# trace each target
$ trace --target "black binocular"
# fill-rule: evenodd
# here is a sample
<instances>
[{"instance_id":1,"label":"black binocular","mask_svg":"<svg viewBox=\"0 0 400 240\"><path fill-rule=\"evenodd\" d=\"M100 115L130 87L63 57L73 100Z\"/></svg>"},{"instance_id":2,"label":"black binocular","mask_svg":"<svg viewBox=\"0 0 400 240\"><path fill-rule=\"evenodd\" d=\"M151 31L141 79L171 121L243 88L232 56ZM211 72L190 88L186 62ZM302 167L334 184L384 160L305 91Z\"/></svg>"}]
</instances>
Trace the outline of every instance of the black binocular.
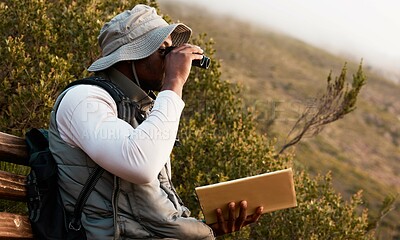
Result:
<instances>
[{"instance_id":1,"label":"black binocular","mask_svg":"<svg viewBox=\"0 0 400 240\"><path fill-rule=\"evenodd\" d=\"M192 66L201 67L199 68L207 69L209 68L211 61L212 60L208 57L204 55L203 54L203 58L199 60L200 59L193 60L192 62ZM175 46L165 47L165 55L166 55L175 48Z\"/></svg>"}]
</instances>

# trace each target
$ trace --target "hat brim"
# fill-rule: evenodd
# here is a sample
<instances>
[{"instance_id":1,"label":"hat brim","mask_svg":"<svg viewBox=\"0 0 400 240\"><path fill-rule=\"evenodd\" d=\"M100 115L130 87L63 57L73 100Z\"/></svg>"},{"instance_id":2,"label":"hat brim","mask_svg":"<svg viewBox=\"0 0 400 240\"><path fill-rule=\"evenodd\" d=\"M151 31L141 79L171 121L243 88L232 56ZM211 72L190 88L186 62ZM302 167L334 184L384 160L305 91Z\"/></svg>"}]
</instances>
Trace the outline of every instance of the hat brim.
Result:
<instances>
[{"instance_id":1,"label":"hat brim","mask_svg":"<svg viewBox=\"0 0 400 240\"><path fill-rule=\"evenodd\" d=\"M132 60L137 60L145 58L149 56L155 52L162 44L167 37L171 34L172 42L173 46L178 46L188 42L192 32L190 28L185 25L181 23L175 23L177 24L172 24L162 27L157 28L141 36L129 43L120 47L110 54L102 57L95 61L87 70L93 72L101 71L110 67L116 63L121 61Z\"/></svg>"}]
</instances>

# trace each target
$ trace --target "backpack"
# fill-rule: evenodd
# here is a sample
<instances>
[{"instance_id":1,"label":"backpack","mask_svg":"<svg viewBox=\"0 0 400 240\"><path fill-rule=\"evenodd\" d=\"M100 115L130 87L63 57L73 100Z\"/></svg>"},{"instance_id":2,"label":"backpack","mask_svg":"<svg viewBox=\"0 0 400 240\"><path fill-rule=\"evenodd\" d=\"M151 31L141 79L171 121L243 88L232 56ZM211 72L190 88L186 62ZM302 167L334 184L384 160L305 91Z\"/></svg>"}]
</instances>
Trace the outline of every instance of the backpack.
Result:
<instances>
[{"instance_id":1,"label":"backpack","mask_svg":"<svg viewBox=\"0 0 400 240\"><path fill-rule=\"evenodd\" d=\"M27 177L27 191L29 218L35 238L36 239L77 239L82 240L86 239L85 231L81 224L81 217L84 206L91 192L104 171L100 166L96 167L89 176L85 184L80 193L74 208L74 212L67 214L62 203L57 181L58 181L58 170L57 165L49 149L48 130L42 129L32 128L25 134L25 138L28 149L29 157L28 167L30 166L31 170ZM139 109L137 104L124 95L120 89L113 83L98 77L92 77L75 81L68 85L66 88L80 84L87 84L99 86L108 92L117 104L118 113L118 117L130 123L135 119L140 123L144 120L144 116Z\"/></svg>"}]
</instances>

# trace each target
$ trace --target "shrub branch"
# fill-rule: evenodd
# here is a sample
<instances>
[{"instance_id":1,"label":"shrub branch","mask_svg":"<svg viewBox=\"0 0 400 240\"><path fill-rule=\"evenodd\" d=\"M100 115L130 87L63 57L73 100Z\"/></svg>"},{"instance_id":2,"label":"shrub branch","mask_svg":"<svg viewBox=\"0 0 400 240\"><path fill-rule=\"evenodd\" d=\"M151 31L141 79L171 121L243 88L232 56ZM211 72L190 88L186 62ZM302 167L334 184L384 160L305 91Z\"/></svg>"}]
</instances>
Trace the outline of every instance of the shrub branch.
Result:
<instances>
[{"instance_id":1,"label":"shrub branch","mask_svg":"<svg viewBox=\"0 0 400 240\"><path fill-rule=\"evenodd\" d=\"M286 142L279 152L280 155L282 153L288 148L296 144L304 137L311 137L317 135L323 130L324 126L330 123L342 118L347 114L353 111L356 107L356 101L359 93L362 87L366 82L366 78L362 70L362 63L360 63L357 73L353 75L353 80L351 88L346 82L347 68L346 63L342 69L341 74L332 81L332 72L330 72L327 78L327 85L326 92L320 97L315 99L312 103L307 105L304 111L289 132L287 138L291 140Z\"/></svg>"}]
</instances>

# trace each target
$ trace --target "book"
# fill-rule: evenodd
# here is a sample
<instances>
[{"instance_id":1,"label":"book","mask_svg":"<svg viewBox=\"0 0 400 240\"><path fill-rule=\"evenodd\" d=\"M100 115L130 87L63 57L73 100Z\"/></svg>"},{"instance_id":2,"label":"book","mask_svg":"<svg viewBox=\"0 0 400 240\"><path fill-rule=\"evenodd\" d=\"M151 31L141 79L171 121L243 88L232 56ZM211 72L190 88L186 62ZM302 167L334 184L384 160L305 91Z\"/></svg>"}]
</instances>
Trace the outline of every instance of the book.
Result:
<instances>
[{"instance_id":1,"label":"book","mask_svg":"<svg viewBox=\"0 0 400 240\"><path fill-rule=\"evenodd\" d=\"M259 206L263 206L263 213L265 213L297 206L296 196L293 179L293 173L291 168L286 169L238 179L204 186L196 187L195 189L205 220L207 224L212 224L217 222L215 210L220 207L224 215L224 220L228 219L228 203L235 202L237 207L242 200L246 200L248 205L247 210L247 215L252 215ZM236 218L239 214L239 206L236 209Z\"/></svg>"}]
</instances>

